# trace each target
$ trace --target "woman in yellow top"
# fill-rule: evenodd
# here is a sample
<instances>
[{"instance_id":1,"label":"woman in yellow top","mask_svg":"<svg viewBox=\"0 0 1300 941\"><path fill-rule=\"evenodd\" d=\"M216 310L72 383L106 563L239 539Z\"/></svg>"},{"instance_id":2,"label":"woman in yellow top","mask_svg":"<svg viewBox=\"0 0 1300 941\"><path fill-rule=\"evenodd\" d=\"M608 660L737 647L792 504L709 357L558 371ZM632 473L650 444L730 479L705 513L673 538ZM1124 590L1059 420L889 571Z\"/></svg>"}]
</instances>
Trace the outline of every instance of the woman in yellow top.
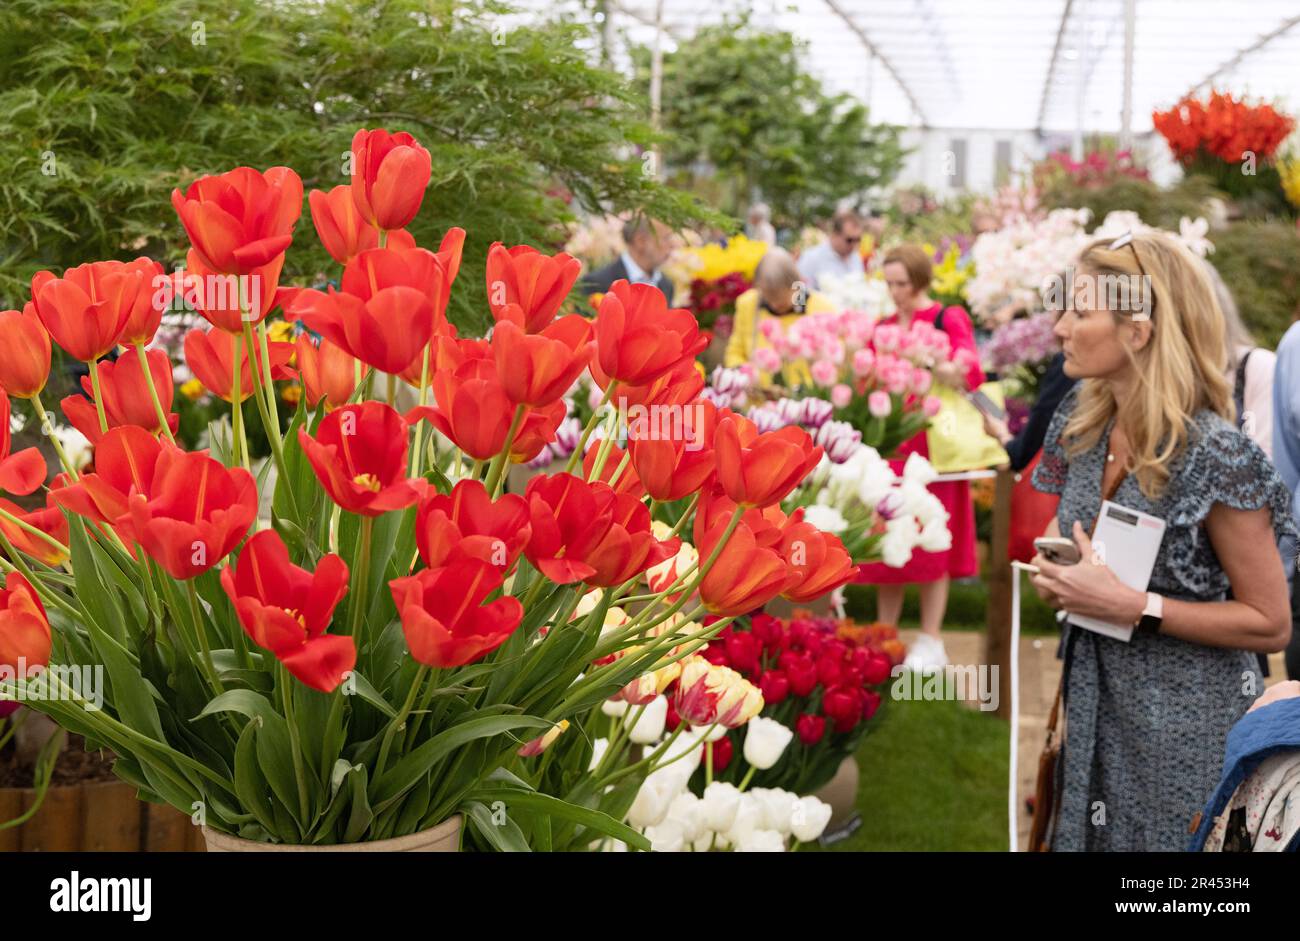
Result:
<instances>
[{"instance_id":1,"label":"woman in yellow top","mask_svg":"<svg viewBox=\"0 0 1300 941\"><path fill-rule=\"evenodd\" d=\"M769 345L759 329L760 321L776 317L786 329L803 313L826 313L835 311L835 305L825 296L809 290L790 254L783 249L775 247L766 252L755 269L754 286L737 298L732 332L725 351L724 364L731 368L747 362L757 347ZM807 363L799 359L784 366L782 370L783 379L789 388L812 383ZM770 383L770 377L762 374L764 384Z\"/></svg>"}]
</instances>

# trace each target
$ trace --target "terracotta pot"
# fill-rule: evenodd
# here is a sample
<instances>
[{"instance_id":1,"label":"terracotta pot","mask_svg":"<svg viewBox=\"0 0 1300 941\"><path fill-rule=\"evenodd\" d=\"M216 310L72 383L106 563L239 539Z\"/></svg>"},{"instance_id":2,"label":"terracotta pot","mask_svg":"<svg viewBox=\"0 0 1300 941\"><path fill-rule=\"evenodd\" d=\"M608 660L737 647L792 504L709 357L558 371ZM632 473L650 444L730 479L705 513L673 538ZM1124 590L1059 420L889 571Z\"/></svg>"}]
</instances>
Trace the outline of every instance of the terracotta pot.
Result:
<instances>
[{"instance_id":1,"label":"terracotta pot","mask_svg":"<svg viewBox=\"0 0 1300 941\"><path fill-rule=\"evenodd\" d=\"M202 840L187 816L168 806L148 803L137 799L135 787L121 780L50 787L40 808L32 818L19 827L0 830L0 852L39 851L79 852L202 851ZM0 788L0 820L14 819L31 807L38 795L34 789Z\"/></svg>"},{"instance_id":2,"label":"terracotta pot","mask_svg":"<svg viewBox=\"0 0 1300 941\"><path fill-rule=\"evenodd\" d=\"M816 797L832 807L832 815L826 829L835 829L856 811L856 801L860 774L859 767L852 755L845 757L833 778L815 793Z\"/></svg>"},{"instance_id":3,"label":"terracotta pot","mask_svg":"<svg viewBox=\"0 0 1300 941\"><path fill-rule=\"evenodd\" d=\"M459 852L462 818L458 813L435 827L413 834L384 840L347 844L319 845L274 844L245 840L204 827L202 831L208 852L336 853L359 852Z\"/></svg>"}]
</instances>

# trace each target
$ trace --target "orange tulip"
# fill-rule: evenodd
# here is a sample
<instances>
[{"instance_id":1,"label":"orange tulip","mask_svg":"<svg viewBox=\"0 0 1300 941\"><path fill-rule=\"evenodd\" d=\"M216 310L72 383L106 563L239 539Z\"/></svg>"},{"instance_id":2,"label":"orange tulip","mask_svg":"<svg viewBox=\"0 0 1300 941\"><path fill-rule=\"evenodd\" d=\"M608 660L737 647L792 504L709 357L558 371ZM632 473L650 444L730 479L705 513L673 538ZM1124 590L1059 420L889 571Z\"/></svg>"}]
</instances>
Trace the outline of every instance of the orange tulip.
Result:
<instances>
[{"instance_id":1,"label":"orange tulip","mask_svg":"<svg viewBox=\"0 0 1300 941\"><path fill-rule=\"evenodd\" d=\"M326 410L331 410L347 403L355 391L357 374L357 360L339 346L323 338L317 344L305 333L297 337L295 345L296 362L302 381L309 407L314 409L324 398ZM369 368L362 364L360 372L363 378Z\"/></svg>"},{"instance_id":2,"label":"orange tulip","mask_svg":"<svg viewBox=\"0 0 1300 941\"><path fill-rule=\"evenodd\" d=\"M263 172L247 167L239 167L225 173L203 177L192 183L183 196L179 189L172 192L172 203L203 266L209 270L224 274L248 274L256 271L284 253L292 241L292 232L302 210L303 187L298 174L286 167L273 167Z\"/></svg>"},{"instance_id":3,"label":"orange tulip","mask_svg":"<svg viewBox=\"0 0 1300 941\"><path fill-rule=\"evenodd\" d=\"M330 288L327 294L313 289L299 292L290 305L286 315L291 319L301 320L303 324L363 362L383 372L400 375L422 357L423 350L434 334L435 309L427 294L409 285L382 288L366 299Z\"/></svg>"},{"instance_id":4,"label":"orange tulip","mask_svg":"<svg viewBox=\"0 0 1300 941\"><path fill-rule=\"evenodd\" d=\"M0 388L0 491L23 495L32 493L45 481L47 470L44 459L39 450L33 447L11 454L11 407L8 395Z\"/></svg>"},{"instance_id":5,"label":"orange tulip","mask_svg":"<svg viewBox=\"0 0 1300 941\"><path fill-rule=\"evenodd\" d=\"M25 678L32 667L47 667L51 653L52 639L48 617L35 589L21 573L10 572L0 593L0 666L8 667L15 675L20 672ZM26 668L18 671L20 663Z\"/></svg>"},{"instance_id":6,"label":"orange tulip","mask_svg":"<svg viewBox=\"0 0 1300 941\"><path fill-rule=\"evenodd\" d=\"M727 410L719 418L715 439L718 481L730 498L743 505L762 507L777 503L787 495L817 466L823 452L822 447L815 447L807 433L800 428L791 426L760 434L752 421Z\"/></svg>"},{"instance_id":7,"label":"orange tulip","mask_svg":"<svg viewBox=\"0 0 1300 941\"><path fill-rule=\"evenodd\" d=\"M0 387L15 397L29 398L39 393L44 387L50 373L51 345L49 334L37 315L35 306L29 302L21 313L15 310L0 311L0 348L4 351L0 358Z\"/></svg>"},{"instance_id":8,"label":"orange tulip","mask_svg":"<svg viewBox=\"0 0 1300 941\"><path fill-rule=\"evenodd\" d=\"M553 320L581 272L581 262L566 253L548 256L525 244L507 249L502 243L494 243L489 250L486 269L488 303L495 321L509 320L529 334L542 332Z\"/></svg>"},{"instance_id":9,"label":"orange tulip","mask_svg":"<svg viewBox=\"0 0 1300 941\"><path fill-rule=\"evenodd\" d=\"M791 569L798 574L800 580L783 592L784 597L796 603L805 603L821 597L854 579L859 571L837 536L820 531L810 523L796 522L786 528L781 552Z\"/></svg>"},{"instance_id":10,"label":"orange tulip","mask_svg":"<svg viewBox=\"0 0 1300 941\"><path fill-rule=\"evenodd\" d=\"M60 506L96 522L118 524L129 511L128 498L133 492L147 493L160 455L164 449L175 447L159 440L137 425L123 425L106 432L95 446L95 472L81 474L76 483L71 483L61 474L50 492L51 499ZM123 541L130 545L130 538Z\"/></svg>"},{"instance_id":11,"label":"orange tulip","mask_svg":"<svg viewBox=\"0 0 1300 941\"><path fill-rule=\"evenodd\" d=\"M668 502L679 500L703 488L715 472L715 458L712 445L716 429L717 411L713 404L703 399L699 399L681 408L679 427L654 427L649 418L637 422L629 421L629 447L632 464L646 489L656 500Z\"/></svg>"},{"instance_id":12,"label":"orange tulip","mask_svg":"<svg viewBox=\"0 0 1300 941\"><path fill-rule=\"evenodd\" d=\"M417 215L431 176L431 156L410 133L402 132L392 134L381 128L372 130L360 129L354 136L351 148L354 160L351 182L351 194L361 218L379 229L392 230L405 228Z\"/></svg>"},{"instance_id":13,"label":"orange tulip","mask_svg":"<svg viewBox=\"0 0 1300 941\"><path fill-rule=\"evenodd\" d=\"M712 613L724 616L745 614L760 607L795 584L800 575L791 571L777 550L759 546L752 531L743 522L738 524L699 586L699 594L703 603ZM727 527L726 522L720 522L698 540L697 548L702 559L707 560L711 557Z\"/></svg>"},{"instance_id":14,"label":"orange tulip","mask_svg":"<svg viewBox=\"0 0 1300 941\"><path fill-rule=\"evenodd\" d=\"M610 484L613 474L623 463L626 453L618 444L610 443L605 463L597 480L610 485L617 493L628 495L638 500L643 499L647 491L638 476L633 463L629 462L623 469L615 483ZM583 478L591 478L602 442L596 438L583 457Z\"/></svg>"},{"instance_id":15,"label":"orange tulip","mask_svg":"<svg viewBox=\"0 0 1300 941\"><path fill-rule=\"evenodd\" d=\"M656 287L646 284L629 284L625 279L615 282L601 302L595 322L598 358L601 370L610 378L629 385L645 385L670 372L685 360L692 360L708 344L708 339L700 334L695 316L687 309L669 309L663 293Z\"/></svg>"},{"instance_id":16,"label":"orange tulip","mask_svg":"<svg viewBox=\"0 0 1300 941\"><path fill-rule=\"evenodd\" d=\"M234 398L234 349L238 337L219 328L207 332L200 328L194 328L185 335L184 344L185 361L196 378L211 392L230 403ZM294 345L286 342L268 342L272 379L293 379L297 374L286 366L294 354ZM249 354L246 344L241 344L240 403L248 398L253 392L253 379ZM261 375L261 353L259 349L255 358Z\"/></svg>"},{"instance_id":17,"label":"orange tulip","mask_svg":"<svg viewBox=\"0 0 1300 941\"><path fill-rule=\"evenodd\" d=\"M157 411L138 357L133 353L114 362L100 361L92 366L98 371L105 415L110 429L130 425L142 427L152 434L161 434ZM89 377L82 377L81 382L85 395L66 396L60 404L68 421L94 445L99 441L102 434L94 401L93 383ZM154 349L146 352L150 372L159 400L168 417L169 428L174 434L179 426L179 415L170 412L174 394L171 361L164 350Z\"/></svg>"},{"instance_id":18,"label":"orange tulip","mask_svg":"<svg viewBox=\"0 0 1300 941\"><path fill-rule=\"evenodd\" d=\"M513 403L539 407L550 404L562 398L586 367L592 353L590 322L577 315L570 315L556 321L537 334L527 334L512 320L501 320L494 329L491 342L498 374L505 392Z\"/></svg>"},{"instance_id":19,"label":"orange tulip","mask_svg":"<svg viewBox=\"0 0 1300 941\"><path fill-rule=\"evenodd\" d=\"M185 278L185 299L212 325L233 334L242 334L245 322L254 325L262 321L277 303L280 277L285 258L282 252L267 263L243 275L220 274L207 267L196 250L191 249L187 255L187 268Z\"/></svg>"},{"instance_id":20,"label":"orange tulip","mask_svg":"<svg viewBox=\"0 0 1300 941\"><path fill-rule=\"evenodd\" d=\"M48 493L46 505L39 509L27 511L7 500L0 499L0 509L52 538L64 549L20 526L4 516L0 516L0 531L15 549L51 567L59 566L69 558L66 548L69 541L69 523L67 518Z\"/></svg>"},{"instance_id":21,"label":"orange tulip","mask_svg":"<svg viewBox=\"0 0 1300 941\"><path fill-rule=\"evenodd\" d=\"M32 278L31 293L37 315L54 340L74 358L88 362L103 356L121 341L129 323L137 335L145 331L153 316L151 309L155 289L153 278L162 268L144 257L129 264L113 261L88 263L66 270L61 278L48 271L39 271Z\"/></svg>"},{"instance_id":22,"label":"orange tulip","mask_svg":"<svg viewBox=\"0 0 1300 941\"><path fill-rule=\"evenodd\" d=\"M327 191L314 189L309 195L309 205L314 226L326 251L339 263L345 265L363 251L379 246L379 230L365 221L358 211L349 184L344 184ZM386 248L416 248L415 240L404 228L387 232Z\"/></svg>"}]
</instances>

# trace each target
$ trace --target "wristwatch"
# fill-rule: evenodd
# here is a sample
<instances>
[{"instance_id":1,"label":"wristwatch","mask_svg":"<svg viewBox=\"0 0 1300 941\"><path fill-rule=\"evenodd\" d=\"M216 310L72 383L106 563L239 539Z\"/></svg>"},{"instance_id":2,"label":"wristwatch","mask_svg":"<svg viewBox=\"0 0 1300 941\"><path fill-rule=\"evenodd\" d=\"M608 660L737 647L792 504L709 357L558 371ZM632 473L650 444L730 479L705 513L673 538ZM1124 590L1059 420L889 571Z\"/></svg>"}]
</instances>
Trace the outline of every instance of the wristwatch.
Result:
<instances>
[{"instance_id":1,"label":"wristwatch","mask_svg":"<svg viewBox=\"0 0 1300 941\"><path fill-rule=\"evenodd\" d=\"M1146 605L1140 617L1134 625L1137 632L1154 634L1159 633L1162 624L1163 608L1163 596L1149 591L1146 595Z\"/></svg>"}]
</instances>

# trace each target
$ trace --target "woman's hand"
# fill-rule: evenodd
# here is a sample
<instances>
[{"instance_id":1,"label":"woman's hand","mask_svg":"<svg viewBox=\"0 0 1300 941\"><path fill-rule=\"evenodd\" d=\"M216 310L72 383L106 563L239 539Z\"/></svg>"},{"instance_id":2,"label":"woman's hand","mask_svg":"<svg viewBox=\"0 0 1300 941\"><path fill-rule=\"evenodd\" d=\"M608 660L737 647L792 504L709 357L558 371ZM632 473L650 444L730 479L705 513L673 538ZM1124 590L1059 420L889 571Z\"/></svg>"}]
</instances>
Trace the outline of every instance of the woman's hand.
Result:
<instances>
[{"instance_id":1,"label":"woman's hand","mask_svg":"<svg viewBox=\"0 0 1300 941\"><path fill-rule=\"evenodd\" d=\"M983 426L986 434L998 441L1000 444L1005 445L1012 440L1013 436L1010 433L1006 422L993 417L986 413L981 413L983 420Z\"/></svg>"},{"instance_id":2,"label":"woman's hand","mask_svg":"<svg viewBox=\"0 0 1300 941\"><path fill-rule=\"evenodd\" d=\"M1037 554L1032 562L1040 568L1040 573L1031 577L1034 587L1047 602L1070 613L1122 624L1133 624L1140 618L1146 603L1146 595L1122 583L1100 556L1095 555L1088 537L1080 523L1075 521L1072 535L1080 551L1081 561L1074 565L1057 565Z\"/></svg>"}]
</instances>

